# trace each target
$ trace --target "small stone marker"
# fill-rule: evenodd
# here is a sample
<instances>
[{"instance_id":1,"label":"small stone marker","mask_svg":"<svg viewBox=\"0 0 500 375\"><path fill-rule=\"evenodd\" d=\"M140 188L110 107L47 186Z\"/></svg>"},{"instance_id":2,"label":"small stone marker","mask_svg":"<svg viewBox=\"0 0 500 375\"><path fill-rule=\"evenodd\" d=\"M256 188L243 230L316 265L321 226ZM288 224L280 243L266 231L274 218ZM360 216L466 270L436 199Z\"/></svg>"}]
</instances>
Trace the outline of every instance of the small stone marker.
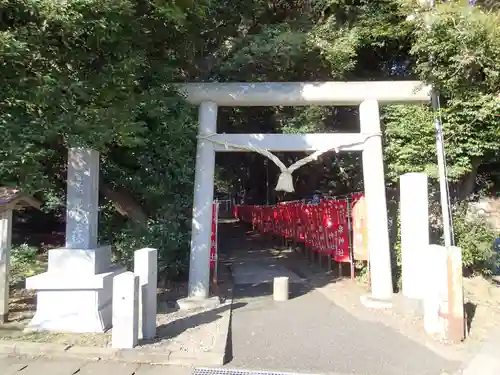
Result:
<instances>
[{"instance_id":1,"label":"small stone marker","mask_svg":"<svg viewBox=\"0 0 500 375\"><path fill-rule=\"evenodd\" d=\"M127 349L134 348L138 342L139 305L139 277L130 272L125 272L114 277L113 282L113 299L112 322L113 326L112 333L112 348Z\"/></svg>"},{"instance_id":2,"label":"small stone marker","mask_svg":"<svg viewBox=\"0 0 500 375\"><path fill-rule=\"evenodd\" d=\"M287 277L276 277L274 278L273 287L273 299L276 301L285 301L289 299L289 278Z\"/></svg>"},{"instance_id":3,"label":"small stone marker","mask_svg":"<svg viewBox=\"0 0 500 375\"><path fill-rule=\"evenodd\" d=\"M422 257L430 260L427 265L425 275L423 279L423 286L424 296L423 300L424 312L424 328L427 333L431 335L435 335L444 336L441 316L447 312L447 295L448 291L447 274L447 251L444 246L436 245L429 245L429 248L423 248Z\"/></svg>"},{"instance_id":4,"label":"small stone marker","mask_svg":"<svg viewBox=\"0 0 500 375\"><path fill-rule=\"evenodd\" d=\"M459 343L465 339L466 327L464 308L463 281L463 275L462 271L463 267L462 256L462 250L457 247L453 246L449 248L447 261L448 271L448 302L449 306L448 311L449 315L448 320L448 324L447 339L451 342L456 344Z\"/></svg>"},{"instance_id":5,"label":"small stone marker","mask_svg":"<svg viewBox=\"0 0 500 375\"><path fill-rule=\"evenodd\" d=\"M139 326L139 338L152 339L156 336L157 293L157 250L152 248L144 248L134 252L134 274L139 276Z\"/></svg>"}]
</instances>

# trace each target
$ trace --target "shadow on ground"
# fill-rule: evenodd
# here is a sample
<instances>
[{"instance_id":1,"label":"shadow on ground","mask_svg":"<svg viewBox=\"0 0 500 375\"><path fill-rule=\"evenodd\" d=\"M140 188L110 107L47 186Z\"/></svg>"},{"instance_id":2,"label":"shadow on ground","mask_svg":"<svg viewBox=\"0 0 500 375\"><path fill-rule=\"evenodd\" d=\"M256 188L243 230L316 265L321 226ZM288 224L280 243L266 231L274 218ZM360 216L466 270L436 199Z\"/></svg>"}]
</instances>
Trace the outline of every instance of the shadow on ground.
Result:
<instances>
[{"instance_id":1,"label":"shadow on ground","mask_svg":"<svg viewBox=\"0 0 500 375\"><path fill-rule=\"evenodd\" d=\"M477 307L476 303L468 302L464 304L464 309L466 316L466 327L467 333L470 333L472 326Z\"/></svg>"},{"instance_id":2,"label":"shadow on ground","mask_svg":"<svg viewBox=\"0 0 500 375\"><path fill-rule=\"evenodd\" d=\"M214 322L222 318L222 313L230 309L236 310L246 305L247 304L243 302L232 303L232 306L229 304L210 310L187 316L183 318L177 319L157 327L157 337L153 340L142 340L140 344L144 344L160 340L166 340L177 337L187 330L200 326Z\"/></svg>"},{"instance_id":3,"label":"shadow on ground","mask_svg":"<svg viewBox=\"0 0 500 375\"><path fill-rule=\"evenodd\" d=\"M262 235L253 231L248 224L232 221L219 223L219 239L218 246L221 263L229 270L234 286L234 293L238 298L253 297L264 297L272 295L274 277L285 276L289 277L290 282L289 287L291 299L309 293L313 288L307 281L307 276L301 272L300 267L296 267L297 258L304 262L309 262L305 255L303 247L289 244L281 238L270 235ZM339 266L333 267L329 272L319 266L311 265L313 270L324 275L324 284L330 284L344 279L338 275ZM324 256L324 265L326 266L328 260ZM322 287L321 282L314 287Z\"/></svg>"}]
</instances>

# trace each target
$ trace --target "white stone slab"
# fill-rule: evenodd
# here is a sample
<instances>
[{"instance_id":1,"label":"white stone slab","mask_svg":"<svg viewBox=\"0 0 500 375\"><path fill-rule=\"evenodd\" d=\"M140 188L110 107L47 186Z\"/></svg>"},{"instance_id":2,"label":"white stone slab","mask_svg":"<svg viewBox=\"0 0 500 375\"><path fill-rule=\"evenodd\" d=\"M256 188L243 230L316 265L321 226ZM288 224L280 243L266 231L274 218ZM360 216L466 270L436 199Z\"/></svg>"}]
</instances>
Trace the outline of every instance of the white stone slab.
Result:
<instances>
[{"instance_id":1,"label":"white stone slab","mask_svg":"<svg viewBox=\"0 0 500 375\"><path fill-rule=\"evenodd\" d=\"M67 193L66 222L66 248L81 249L97 249L98 225L99 181L99 153L95 150L84 148L70 148L68 154Z\"/></svg>"},{"instance_id":2,"label":"white stone slab","mask_svg":"<svg viewBox=\"0 0 500 375\"><path fill-rule=\"evenodd\" d=\"M77 373L79 368L84 364L80 361L76 361L68 360L67 361L59 360L37 359L37 360L29 362L28 366L24 369L20 371L18 375L61 375L71 375Z\"/></svg>"},{"instance_id":3,"label":"white stone slab","mask_svg":"<svg viewBox=\"0 0 500 375\"><path fill-rule=\"evenodd\" d=\"M150 339L154 338L156 334L157 295L157 261L158 253L156 249L148 248L144 248L134 252L134 274L139 276L139 282L140 286L139 293L139 319L140 323L139 338Z\"/></svg>"},{"instance_id":4,"label":"white stone slab","mask_svg":"<svg viewBox=\"0 0 500 375\"><path fill-rule=\"evenodd\" d=\"M425 296L424 289L424 284L422 280L425 275L423 271L430 260L424 256L429 245L428 182L426 173L407 173L400 176L400 212L401 234L402 278L402 292L405 297L413 299L421 299Z\"/></svg>"},{"instance_id":5,"label":"white stone slab","mask_svg":"<svg viewBox=\"0 0 500 375\"><path fill-rule=\"evenodd\" d=\"M433 245L429 245L424 251L423 255L428 261L425 273L421 280L424 287L425 294L423 299L424 307L424 328L426 332L432 335L437 334L444 334L440 316L440 312L443 308L447 311L448 292L447 287L447 252L445 246Z\"/></svg>"},{"instance_id":6,"label":"white stone slab","mask_svg":"<svg viewBox=\"0 0 500 375\"><path fill-rule=\"evenodd\" d=\"M76 374L81 375L134 375L140 364L125 363L96 361L98 362L90 362L81 367L80 371Z\"/></svg>"},{"instance_id":7,"label":"white stone slab","mask_svg":"<svg viewBox=\"0 0 500 375\"><path fill-rule=\"evenodd\" d=\"M97 275L74 277L68 275L48 272L28 278L26 282L27 289L35 289L37 293L37 310L32 320L26 330L35 331L78 332L103 332L111 327L112 317L112 301L113 277L125 271L123 268Z\"/></svg>"},{"instance_id":8,"label":"white stone slab","mask_svg":"<svg viewBox=\"0 0 500 375\"><path fill-rule=\"evenodd\" d=\"M48 251L48 271L52 273L59 273L75 275L93 275L103 273L108 271L110 267L111 251L111 246L103 246L95 249L73 249L63 248L53 249Z\"/></svg>"},{"instance_id":9,"label":"white stone slab","mask_svg":"<svg viewBox=\"0 0 500 375\"><path fill-rule=\"evenodd\" d=\"M69 290L80 290L99 289L104 288L106 284L106 280L120 273L124 272L124 268L118 266L110 268L110 272L107 272L95 275L88 275L76 278L62 273L45 272L31 277L26 278L26 289L37 290L50 290L55 291L60 290L64 291Z\"/></svg>"},{"instance_id":10,"label":"white stone slab","mask_svg":"<svg viewBox=\"0 0 500 375\"><path fill-rule=\"evenodd\" d=\"M139 277L131 272L125 272L115 277L113 281L113 298L112 321L113 328L112 333L112 347L122 349L130 349L135 347L138 342L139 304Z\"/></svg>"}]
</instances>

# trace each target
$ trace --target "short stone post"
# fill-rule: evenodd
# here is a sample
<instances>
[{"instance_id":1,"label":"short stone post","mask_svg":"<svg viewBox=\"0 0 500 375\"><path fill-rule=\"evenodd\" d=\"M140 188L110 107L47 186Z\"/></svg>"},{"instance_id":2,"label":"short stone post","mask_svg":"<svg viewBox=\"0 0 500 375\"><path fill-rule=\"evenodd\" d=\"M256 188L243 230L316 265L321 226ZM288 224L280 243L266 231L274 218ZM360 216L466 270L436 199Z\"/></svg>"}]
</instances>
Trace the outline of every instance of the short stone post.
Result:
<instances>
[{"instance_id":1,"label":"short stone post","mask_svg":"<svg viewBox=\"0 0 500 375\"><path fill-rule=\"evenodd\" d=\"M448 297L448 312L447 339L451 342L456 344L459 343L465 339L466 331L466 326L464 308L463 279L463 273L462 250L457 247L453 246L448 249L447 255Z\"/></svg>"},{"instance_id":2,"label":"short stone post","mask_svg":"<svg viewBox=\"0 0 500 375\"><path fill-rule=\"evenodd\" d=\"M8 320L9 302L9 268L10 259L9 261L10 254L12 230L12 211L11 209L0 212L0 323L4 323Z\"/></svg>"},{"instance_id":3,"label":"short stone post","mask_svg":"<svg viewBox=\"0 0 500 375\"><path fill-rule=\"evenodd\" d=\"M112 348L127 349L134 348L138 342L139 305L139 277L130 272L125 272L114 277L113 284L112 331Z\"/></svg>"},{"instance_id":4,"label":"short stone post","mask_svg":"<svg viewBox=\"0 0 500 375\"><path fill-rule=\"evenodd\" d=\"M139 338L152 339L156 336L157 293L157 250L152 248L144 248L134 252L134 274L139 277Z\"/></svg>"},{"instance_id":5,"label":"short stone post","mask_svg":"<svg viewBox=\"0 0 500 375\"><path fill-rule=\"evenodd\" d=\"M422 256L430 260L427 265L425 275L421 279L423 286L424 328L427 333L433 335L438 334L442 336L445 333L442 324L441 316L448 312L447 303L448 286L447 279L447 252L445 246L433 245L429 245L423 252Z\"/></svg>"},{"instance_id":6,"label":"short stone post","mask_svg":"<svg viewBox=\"0 0 500 375\"><path fill-rule=\"evenodd\" d=\"M276 277L274 278L273 287L273 299L276 301L285 301L289 299L289 278L287 277Z\"/></svg>"},{"instance_id":7,"label":"short stone post","mask_svg":"<svg viewBox=\"0 0 500 375\"><path fill-rule=\"evenodd\" d=\"M400 212L401 234L402 280L402 292L404 297L417 301L421 300L424 296L424 285L422 282L422 272L425 268L427 263L432 262L434 258L428 258L424 255L429 246L429 226L428 203L428 186L427 175L424 173L407 173L400 176Z\"/></svg>"}]
</instances>

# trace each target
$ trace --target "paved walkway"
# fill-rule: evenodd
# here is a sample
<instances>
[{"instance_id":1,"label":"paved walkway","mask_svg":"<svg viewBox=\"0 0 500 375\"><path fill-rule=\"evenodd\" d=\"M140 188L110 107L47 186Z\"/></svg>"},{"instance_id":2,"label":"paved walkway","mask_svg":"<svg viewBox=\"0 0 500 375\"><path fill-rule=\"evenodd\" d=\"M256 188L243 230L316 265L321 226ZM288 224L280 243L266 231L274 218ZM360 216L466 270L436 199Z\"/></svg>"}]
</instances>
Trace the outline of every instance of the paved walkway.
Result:
<instances>
[{"instance_id":1,"label":"paved walkway","mask_svg":"<svg viewBox=\"0 0 500 375\"><path fill-rule=\"evenodd\" d=\"M118 363L116 362L92 361L88 362L73 360L26 359L10 358L0 358L0 374L5 375L107 375L191 375L192 369L186 367L176 366L160 366Z\"/></svg>"},{"instance_id":2,"label":"paved walkway","mask_svg":"<svg viewBox=\"0 0 500 375\"><path fill-rule=\"evenodd\" d=\"M484 342L477 354L454 375L495 375L500 374L500 326L493 333L492 331L490 338Z\"/></svg>"},{"instance_id":3,"label":"paved walkway","mask_svg":"<svg viewBox=\"0 0 500 375\"><path fill-rule=\"evenodd\" d=\"M273 302L272 297L272 285L269 281L275 276L290 276L290 271L277 263L265 249L270 246L257 237L249 239L242 230L232 229L232 239L221 248L226 248L226 255L231 261L235 287L235 300L237 308L233 310L231 334L232 361L226 366L238 368L328 374L399 375L439 375L443 373L452 373L459 368L459 363L450 361L439 356L425 347L409 339L391 328L380 323L359 320L329 300L318 291L312 289L295 274L292 279L292 299L286 302Z\"/></svg>"}]
</instances>

